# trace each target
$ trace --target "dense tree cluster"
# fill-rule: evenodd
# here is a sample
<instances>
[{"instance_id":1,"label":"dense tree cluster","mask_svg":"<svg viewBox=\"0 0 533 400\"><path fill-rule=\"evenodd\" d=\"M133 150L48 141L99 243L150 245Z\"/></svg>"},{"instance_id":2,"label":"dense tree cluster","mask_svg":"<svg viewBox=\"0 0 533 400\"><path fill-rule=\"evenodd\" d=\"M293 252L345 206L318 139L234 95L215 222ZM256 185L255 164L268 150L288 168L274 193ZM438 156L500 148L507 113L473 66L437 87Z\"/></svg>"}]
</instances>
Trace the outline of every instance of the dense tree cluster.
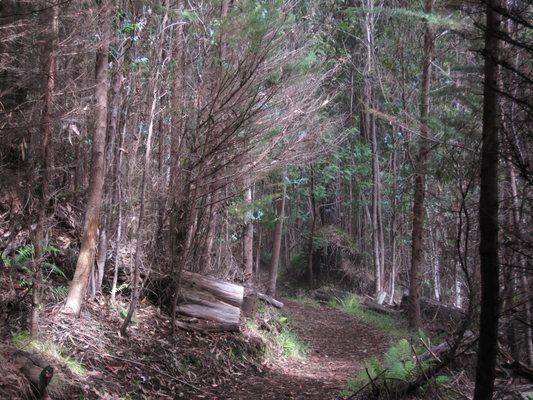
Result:
<instances>
[{"instance_id":1,"label":"dense tree cluster","mask_svg":"<svg viewBox=\"0 0 533 400\"><path fill-rule=\"evenodd\" d=\"M76 253L75 261L63 265L71 281L62 312L79 315L85 297L109 293L112 300L127 287L131 307L120 331L125 335L140 298L151 293L174 318L183 269L242 282L247 287L265 287L271 296L282 286L312 288L331 283L366 293L392 305L408 295L410 327L421 327L420 298L425 297L466 310L472 321L481 318L480 353L477 399L486 398L492 391L493 369L498 331L515 360L533 364L531 248L531 26L531 6L526 1L492 0L486 2L341 0L5 1L0 4L0 218L0 247L5 261L21 246L33 243L31 332L38 335L47 246L54 245ZM60 232L69 230L71 241Z\"/></svg>"}]
</instances>

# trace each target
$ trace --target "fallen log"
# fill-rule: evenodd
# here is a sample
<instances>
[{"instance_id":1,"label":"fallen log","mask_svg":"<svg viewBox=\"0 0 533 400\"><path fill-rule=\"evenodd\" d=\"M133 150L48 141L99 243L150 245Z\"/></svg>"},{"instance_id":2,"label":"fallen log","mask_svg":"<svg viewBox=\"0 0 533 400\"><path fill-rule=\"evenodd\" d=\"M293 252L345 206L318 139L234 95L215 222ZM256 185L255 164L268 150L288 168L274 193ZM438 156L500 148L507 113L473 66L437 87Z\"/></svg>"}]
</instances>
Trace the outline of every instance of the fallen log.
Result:
<instances>
[{"instance_id":1,"label":"fallen log","mask_svg":"<svg viewBox=\"0 0 533 400\"><path fill-rule=\"evenodd\" d=\"M214 322L224 324L225 330L238 330L243 302L244 290L243 286L211 277L205 276L195 273L184 271L182 278L182 284L179 295L179 303L176 311L181 314Z\"/></svg>"},{"instance_id":2,"label":"fallen log","mask_svg":"<svg viewBox=\"0 0 533 400\"><path fill-rule=\"evenodd\" d=\"M434 300L425 297L421 297L420 302L421 314L424 320L429 321L436 320L444 324L459 325L465 317L465 310ZM405 294L402 300L401 305L403 309L407 309L409 301L409 296Z\"/></svg>"},{"instance_id":3,"label":"fallen log","mask_svg":"<svg viewBox=\"0 0 533 400\"><path fill-rule=\"evenodd\" d=\"M427 351L416 357L419 362L427 361L433 358L438 360L439 356L451 349L450 341L447 340L439 344L429 347L423 342L424 346L426 347ZM464 346L470 344L474 339L475 341L475 336L473 332L468 330L463 334L463 339L460 346Z\"/></svg>"},{"instance_id":4,"label":"fallen log","mask_svg":"<svg viewBox=\"0 0 533 400\"><path fill-rule=\"evenodd\" d=\"M191 303L178 306L177 311L182 314L198 318L221 323L226 323L238 325L240 320L240 308L219 302L221 303L206 303L202 304L197 304Z\"/></svg>"},{"instance_id":5,"label":"fallen log","mask_svg":"<svg viewBox=\"0 0 533 400\"><path fill-rule=\"evenodd\" d=\"M368 298L364 298L361 302L360 304L368 309L379 313L392 315L396 315L401 314L401 312L379 304L376 302Z\"/></svg>"},{"instance_id":6,"label":"fallen log","mask_svg":"<svg viewBox=\"0 0 533 400\"><path fill-rule=\"evenodd\" d=\"M212 294L217 298L224 302L240 308L243 301L244 291L244 287L240 285L233 283L187 271L183 271L182 280L182 288L188 288L197 291L207 292Z\"/></svg>"},{"instance_id":7,"label":"fallen log","mask_svg":"<svg viewBox=\"0 0 533 400\"><path fill-rule=\"evenodd\" d=\"M203 333L224 332L240 332L240 327L238 324L224 323L209 324L201 323L197 323L195 324L182 321L176 321L176 326L183 330Z\"/></svg>"},{"instance_id":8,"label":"fallen log","mask_svg":"<svg viewBox=\"0 0 533 400\"><path fill-rule=\"evenodd\" d=\"M320 302L326 303L330 301L335 301L340 302L352 294L352 293L333 288L325 287L327 288L320 288L315 290L311 292L311 296L316 300Z\"/></svg>"},{"instance_id":9,"label":"fallen log","mask_svg":"<svg viewBox=\"0 0 533 400\"><path fill-rule=\"evenodd\" d=\"M277 300L272 297L262 293L258 292L257 295L258 298L264 302L276 308L280 309L284 307L284 304L281 302Z\"/></svg>"}]
</instances>

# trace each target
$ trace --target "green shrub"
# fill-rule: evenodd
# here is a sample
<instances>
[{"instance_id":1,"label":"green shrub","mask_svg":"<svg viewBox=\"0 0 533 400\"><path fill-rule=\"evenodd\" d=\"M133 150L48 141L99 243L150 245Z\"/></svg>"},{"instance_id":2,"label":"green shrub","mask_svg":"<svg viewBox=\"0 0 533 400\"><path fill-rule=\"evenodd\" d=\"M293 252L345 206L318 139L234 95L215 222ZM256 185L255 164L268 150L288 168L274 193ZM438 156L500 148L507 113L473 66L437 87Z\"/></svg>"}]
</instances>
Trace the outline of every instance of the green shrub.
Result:
<instances>
[{"instance_id":1,"label":"green shrub","mask_svg":"<svg viewBox=\"0 0 533 400\"><path fill-rule=\"evenodd\" d=\"M342 393L343 397L358 391L367 385L371 380L378 384L389 386L389 387L401 381L411 381L423 370L429 367L432 363L431 361L423 362L416 365L412 345L405 339L401 339L394 345L390 347L384 355L382 362L374 357L367 361L364 368L358 372L354 379L348 381L347 387ZM444 384L447 380L447 376L441 375L435 379L435 384Z\"/></svg>"}]
</instances>

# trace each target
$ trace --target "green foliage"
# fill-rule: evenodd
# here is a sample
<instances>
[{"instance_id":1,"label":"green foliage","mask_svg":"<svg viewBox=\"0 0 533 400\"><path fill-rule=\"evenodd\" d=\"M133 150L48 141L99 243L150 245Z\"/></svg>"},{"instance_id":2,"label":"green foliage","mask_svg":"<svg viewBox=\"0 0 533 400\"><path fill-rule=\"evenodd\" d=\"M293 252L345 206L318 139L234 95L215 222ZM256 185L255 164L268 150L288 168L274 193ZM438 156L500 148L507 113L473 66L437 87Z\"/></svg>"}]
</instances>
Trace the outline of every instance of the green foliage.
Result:
<instances>
[{"instance_id":1,"label":"green foliage","mask_svg":"<svg viewBox=\"0 0 533 400\"><path fill-rule=\"evenodd\" d=\"M14 256L12 258L2 255L2 261L7 268L15 268L31 276L33 273L31 269L31 265L35 250L34 245L30 243L17 249ZM66 280L67 280L65 273L52 262L46 261L51 257L56 256L61 254L61 249L49 244L43 247L43 258L44 260L41 265L44 271L48 271L48 274L54 274L59 276Z\"/></svg>"},{"instance_id":2,"label":"green foliage","mask_svg":"<svg viewBox=\"0 0 533 400\"><path fill-rule=\"evenodd\" d=\"M262 351L264 356L274 353L281 353L287 357L292 358L305 358L309 350L309 346L292 330L289 317L281 311L273 309L270 307L264 307L260 306L258 309L258 314L262 320L262 324L271 327L267 330L258 330L256 324L252 322L247 327L261 336L262 336L265 342L271 344Z\"/></svg>"},{"instance_id":3,"label":"green foliage","mask_svg":"<svg viewBox=\"0 0 533 400\"><path fill-rule=\"evenodd\" d=\"M367 309L361 306L359 298L356 294L348 296L340 301L332 300L329 302L329 306L336 308L355 318L375 327L376 328L387 335L394 338L404 338L413 336L408 331L403 328L400 321L392 316L378 313Z\"/></svg>"},{"instance_id":4,"label":"green foliage","mask_svg":"<svg viewBox=\"0 0 533 400\"><path fill-rule=\"evenodd\" d=\"M116 312L121 318L125 319L128 313L128 310L120 306L113 306L111 307L112 311Z\"/></svg>"},{"instance_id":5,"label":"green foliage","mask_svg":"<svg viewBox=\"0 0 533 400\"><path fill-rule=\"evenodd\" d=\"M308 351L308 345L301 340L295 333L291 331L287 328L283 328L279 334L274 337L278 345L282 350L283 354L291 358L303 358L307 355Z\"/></svg>"},{"instance_id":6,"label":"green foliage","mask_svg":"<svg viewBox=\"0 0 533 400\"><path fill-rule=\"evenodd\" d=\"M288 300L295 302L299 304L306 305L316 305L317 303L316 301L309 297L301 295L299 295L292 297L288 297Z\"/></svg>"},{"instance_id":7,"label":"green foliage","mask_svg":"<svg viewBox=\"0 0 533 400\"><path fill-rule=\"evenodd\" d=\"M425 369L432 365L431 361L424 362L417 364L415 362L416 358L411 345L406 339L401 339L387 350L381 361L374 357L368 360L365 364L364 368L359 371L355 377L348 382L347 386L341 395L349 395L359 390L368 384L370 379L376 383L390 386L400 381L408 381L412 380ZM435 378L434 383L438 385L442 385L448 381L448 377L443 374Z\"/></svg>"},{"instance_id":8,"label":"green foliage","mask_svg":"<svg viewBox=\"0 0 533 400\"><path fill-rule=\"evenodd\" d=\"M429 14L419 10L415 10L402 7L403 8L393 7L377 7L372 10L376 14L384 14L390 17L400 18L413 20L426 21L430 24L445 27L457 29L463 27L463 21L455 20L450 17L445 17L435 13ZM364 14L370 12L371 10L365 7L353 7L347 9L344 11L348 18L353 19L359 14ZM351 26L345 21L343 26L346 30Z\"/></svg>"}]
</instances>

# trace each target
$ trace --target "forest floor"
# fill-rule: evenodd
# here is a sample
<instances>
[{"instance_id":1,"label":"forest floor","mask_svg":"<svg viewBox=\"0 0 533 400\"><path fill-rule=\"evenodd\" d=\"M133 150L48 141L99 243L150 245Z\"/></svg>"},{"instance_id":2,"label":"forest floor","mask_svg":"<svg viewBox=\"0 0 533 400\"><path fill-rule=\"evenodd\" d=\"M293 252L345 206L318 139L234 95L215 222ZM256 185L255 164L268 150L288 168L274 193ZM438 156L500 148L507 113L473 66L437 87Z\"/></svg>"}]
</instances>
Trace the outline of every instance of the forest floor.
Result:
<instances>
[{"instance_id":1,"label":"forest floor","mask_svg":"<svg viewBox=\"0 0 533 400\"><path fill-rule=\"evenodd\" d=\"M300 399L322 400L339 399L339 394L347 382L363 365L364 361L385 351L390 343L389 339L376 329L336 309L323 305L290 301L285 301L284 311L290 322L292 330L309 346L307 356L302 358L280 358L272 361L270 366L261 373L250 370L238 375L230 383L218 388L218 399L237 400L263 399L267 400Z\"/></svg>"}]
</instances>

